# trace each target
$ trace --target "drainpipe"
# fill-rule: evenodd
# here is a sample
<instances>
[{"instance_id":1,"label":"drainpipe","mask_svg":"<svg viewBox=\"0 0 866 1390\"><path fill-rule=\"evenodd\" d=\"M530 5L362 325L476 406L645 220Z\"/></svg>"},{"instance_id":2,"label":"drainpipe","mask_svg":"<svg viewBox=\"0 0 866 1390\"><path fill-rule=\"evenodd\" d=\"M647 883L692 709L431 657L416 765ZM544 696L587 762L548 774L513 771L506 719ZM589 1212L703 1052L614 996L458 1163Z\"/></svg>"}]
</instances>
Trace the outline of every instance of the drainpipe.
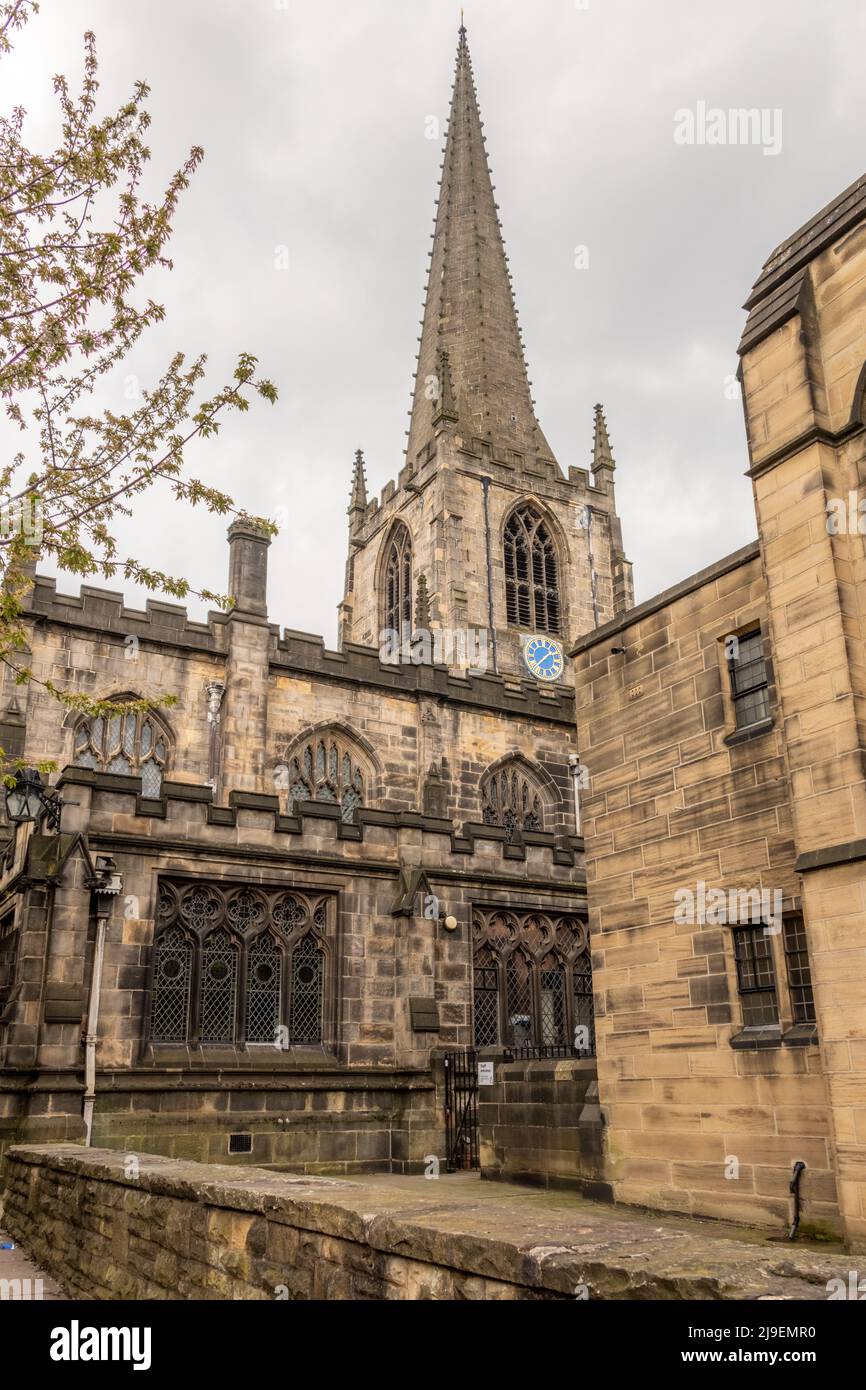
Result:
<instances>
[{"instance_id":1,"label":"drainpipe","mask_svg":"<svg viewBox=\"0 0 866 1390\"><path fill-rule=\"evenodd\" d=\"M96 1096L96 1053L103 964L108 921L111 911L111 898L121 893L122 881L114 860L108 856L96 856L96 873L92 886L96 901L96 935L93 957L87 1026L85 1038L85 1089L83 1103L83 1118L85 1130L85 1147L91 1147L93 1114Z\"/></svg>"},{"instance_id":2,"label":"drainpipe","mask_svg":"<svg viewBox=\"0 0 866 1390\"><path fill-rule=\"evenodd\" d=\"M585 508L585 517L587 536L591 586L591 596L594 619L594 624L596 628L600 625L597 592L597 576L593 549L592 530L593 508L588 503Z\"/></svg>"},{"instance_id":3,"label":"drainpipe","mask_svg":"<svg viewBox=\"0 0 866 1390\"><path fill-rule=\"evenodd\" d=\"M569 763L573 781L574 806L575 824L575 831L576 835L581 835L580 802L579 790L580 780L580 776L582 771L579 754L569 754Z\"/></svg>"},{"instance_id":4,"label":"drainpipe","mask_svg":"<svg viewBox=\"0 0 866 1390\"><path fill-rule=\"evenodd\" d=\"M490 479L487 475L481 478L483 493L483 506L485 531L487 585L488 609L488 622L491 638L493 657L493 667L494 675L498 673L497 637L494 617L493 578L490 519L489 510L489 497Z\"/></svg>"}]
</instances>

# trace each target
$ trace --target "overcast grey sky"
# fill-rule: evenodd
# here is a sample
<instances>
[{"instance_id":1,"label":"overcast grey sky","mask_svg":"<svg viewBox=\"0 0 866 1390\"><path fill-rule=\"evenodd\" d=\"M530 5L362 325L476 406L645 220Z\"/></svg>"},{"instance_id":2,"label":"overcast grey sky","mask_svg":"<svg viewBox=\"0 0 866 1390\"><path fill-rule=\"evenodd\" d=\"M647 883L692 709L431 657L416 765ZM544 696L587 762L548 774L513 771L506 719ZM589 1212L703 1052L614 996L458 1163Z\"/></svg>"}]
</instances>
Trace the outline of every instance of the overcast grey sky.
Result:
<instances>
[{"instance_id":1,"label":"overcast grey sky","mask_svg":"<svg viewBox=\"0 0 866 1390\"><path fill-rule=\"evenodd\" d=\"M617 462L618 503L639 601L754 538L741 405L726 390L744 317L740 307L770 250L866 169L866 9L860 0L653 0L525 0L467 0L465 20L540 420L562 467L590 461L593 402L604 402ZM147 284L168 315L111 385L119 407L126 373L151 381L177 348L210 353L212 385L221 383L241 349L254 351L281 393L277 407L259 404L190 456L191 465L252 511L290 518L271 550L270 617L282 625L322 634L333 646L345 559L346 513L352 452L362 445L374 491L396 476L402 457L441 144L427 138L429 116L447 117L460 6L432 0L46 0L2 65L1 106L22 102L30 113L33 145L52 132L51 74L81 75L81 33L96 30L106 112L142 77L151 82L153 173L165 181L194 142L204 145L207 157L181 204L171 249L176 268ZM226 589L225 521L189 512L155 494L141 501L123 535L139 559L220 591ZM783 146L776 158L749 146L681 146L674 142L674 113L702 101L716 107L780 108ZM575 269L575 247L588 247L589 269ZM288 247L288 270L275 268L275 249Z\"/></svg>"}]
</instances>

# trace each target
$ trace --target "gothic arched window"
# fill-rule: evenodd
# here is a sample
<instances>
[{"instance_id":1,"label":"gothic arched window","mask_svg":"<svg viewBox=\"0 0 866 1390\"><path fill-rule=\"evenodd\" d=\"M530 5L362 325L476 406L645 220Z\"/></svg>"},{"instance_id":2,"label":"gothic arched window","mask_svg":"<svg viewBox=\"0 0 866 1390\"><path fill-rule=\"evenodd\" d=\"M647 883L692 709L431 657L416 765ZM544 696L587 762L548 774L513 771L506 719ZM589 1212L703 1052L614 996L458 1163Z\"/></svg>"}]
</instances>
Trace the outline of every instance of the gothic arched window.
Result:
<instances>
[{"instance_id":1,"label":"gothic arched window","mask_svg":"<svg viewBox=\"0 0 866 1390\"><path fill-rule=\"evenodd\" d=\"M82 719L74 729L74 765L103 772L141 777L143 797L158 798L168 757L168 738L160 723L151 713L128 711Z\"/></svg>"},{"instance_id":2,"label":"gothic arched window","mask_svg":"<svg viewBox=\"0 0 866 1390\"><path fill-rule=\"evenodd\" d=\"M412 544L408 529L400 523L392 532L386 551L383 574L384 595L383 608L383 628L398 634L401 640L412 632Z\"/></svg>"},{"instance_id":3,"label":"gothic arched window","mask_svg":"<svg viewBox=\"0 0 866 1390\"><path fill-rule=\"evenodd\" d=\"M154 945L150 1013L150 1035L153 1042L232 1046L259 1045L282 1048L322 1045L334 1024L333 994L335 975L327 939L334 933L334 915L321 895L253 887L216 888L193 881L159 880L159 931Z\"/></svg>"},{"instance_id":4,"label":"gothic arched window","mask_svg":"<svg viewBox=\"0 0 866 1390\"><path fill-rule=\"evenodd\" d=\"M349 739L334 731L322 730L294 751L287 763L287 780L290 815L296 802L309 801L327 801L341 806L341 819L346 822L354 821L358 809L364 804L366 774Z\"/></svg>"},{"instance_id":5,"label":"gothic arched window","mask_svg":"<svg viewBox=\"0 0 866 1390\"><path fill-rule=\"evenodd\" d=\"M557 557L553 540L547 525L538 511L529 504L523 504L512 513L505 528L504 549L507 619L509 625L556 634L560 632L561 619Z\"/></svg>"},{"instance_id":6,"label":"gothic arched window","mask_svg":"<svg viewBox=\"0 0 866 1390\"><path fill-rule=\"evenodd\" d=\"M585 925L574 915L478 908L472 913L474 1042L477 1047L503 1045L530 1051L530 1055L595 1055L592 969Z\"/></svg>"},{"instance_id":7,"label":"gothic arched window","mask_svg":"<svg viewBox=\"0 0 866 1390\"><path fill-rule=\"evenodd\" d=\"M543 806L541 796L530 775L517 765L507 764L483 776L481 784L482 816L484 824L500 826L506 830L506 843L514 843L524 831L543 831Z\"/></svg>"}]
</instances>

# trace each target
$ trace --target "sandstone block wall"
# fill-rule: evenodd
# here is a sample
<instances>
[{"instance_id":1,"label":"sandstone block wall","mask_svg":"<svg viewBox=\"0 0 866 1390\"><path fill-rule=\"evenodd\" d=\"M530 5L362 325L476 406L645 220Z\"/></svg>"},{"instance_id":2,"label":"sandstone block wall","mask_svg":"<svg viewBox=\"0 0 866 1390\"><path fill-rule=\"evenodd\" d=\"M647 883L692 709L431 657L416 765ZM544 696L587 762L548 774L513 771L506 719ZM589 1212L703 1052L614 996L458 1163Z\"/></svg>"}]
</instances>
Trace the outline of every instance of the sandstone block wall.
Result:
<instances>
[{"instance_id":1,"label":"sandstone block wall","mask_svg":"<svg viewBox=\"0 0 866 1390\"><path fill-rule=\"evenodd\" d=\"M806 1161L804 1221L817 1228L839 1229L832 1119L821 1053L816 1045L790 1046L782 1040L793 1024L780 939L774 937L781 1034L775 1047L740 1049L732 1045L744 1029L730 924L700 920L698 889L779 892L785 913L801 908L791 813L790 785L769 641L772 724L744 737L735 727L725 656L725 638L758 625L767 633L766 593L756 545L641 607L587 639L576 661L579 746L591 783L582 798L596 1002L600 1101L607 1120L608 1173L617 1199L783 1228L791 1213L788 1186L794 1161ZM695 914L691 922L675 919L681 889L694 893Z\"/></svg>"},{"instance_id":2,"label":"sandstone block wall","mask_svg":"<svg viewBox=\"0 0 866 1390\"><path fill-rule=\"evenodd\" d=\"M767 609L777 673L781 721L791 778L793 830L810 941L815 992L830 1099L841 1205L850 1242L866 1247L866 720L866 618L862 596L866 571L863 506L866 465L866 180L860 179L770 257L749 299L751 313L740 349L754 498L767 584Z\"/></svg>"},{"instance_id":3,"label":"sandstone block wall","mask_svg":"<svg viewBox=\"0 0 866 1390\"><path fill-rule=\"evenodd\" d=\"M548 1188L573 1188L606 1201L611 1197L611 1186L605 1179L605 1158L595 1059L570 1059L497 1061L494 1085L478 1088L478 1130L481 1172L485 1178L515 1181Z\"/></svg>"}]
</instances>

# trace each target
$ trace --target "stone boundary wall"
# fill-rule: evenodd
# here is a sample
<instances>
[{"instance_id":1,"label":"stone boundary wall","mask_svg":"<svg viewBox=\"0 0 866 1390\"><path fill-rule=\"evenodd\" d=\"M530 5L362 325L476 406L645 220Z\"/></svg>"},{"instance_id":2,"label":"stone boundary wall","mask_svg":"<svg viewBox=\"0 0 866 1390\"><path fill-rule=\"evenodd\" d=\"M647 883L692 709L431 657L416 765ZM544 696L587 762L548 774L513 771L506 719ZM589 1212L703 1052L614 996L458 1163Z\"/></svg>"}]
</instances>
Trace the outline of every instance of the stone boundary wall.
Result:
<instances>
[{"instance_id":1,"label":"stone boundary wall","mask_svg":"<svg viewBox=\"0 0 866 1390\"><path fill-rule=\"evenodd\" d=\"M72 1297L101 1300L177 1299L342 1300L496 1300L572 1298L573 1272L543 1269L510 1245L406 1224L389 1213L382 1188L375 1193L376 1216L352 1209L352 1200L373 1205L369 1191L334 1179L278 1176L260 1169L238 1170L141 1155L136 1179L122 1154L67 1145L48 1148L15 1147L6 1153L4 1224L42 1266L59 1276Z\"/></svg>"},{"instance_id":2,"label":"stone boundary wall","mask_svg":"<svg viewBox=\"0 0 866 1390\"><path fill-rule=\"evenodd\" d=\"M767 1299L826 1300L833 1279L847 1287L851 1256L803 1247L771 1247L698 1223L652 1214L628 1213L569 1194L554 1201L519 1188L442 1178L439 1182L364 1182L277 1174L260 1169L239 1170L143 1155L135 1163L111 1151L64 1146L12 1148L6 1155L4 1226L47 1272L59 1278L72 1297L101 1300L502 1300Z\"/></svg>"}]
</instances>

